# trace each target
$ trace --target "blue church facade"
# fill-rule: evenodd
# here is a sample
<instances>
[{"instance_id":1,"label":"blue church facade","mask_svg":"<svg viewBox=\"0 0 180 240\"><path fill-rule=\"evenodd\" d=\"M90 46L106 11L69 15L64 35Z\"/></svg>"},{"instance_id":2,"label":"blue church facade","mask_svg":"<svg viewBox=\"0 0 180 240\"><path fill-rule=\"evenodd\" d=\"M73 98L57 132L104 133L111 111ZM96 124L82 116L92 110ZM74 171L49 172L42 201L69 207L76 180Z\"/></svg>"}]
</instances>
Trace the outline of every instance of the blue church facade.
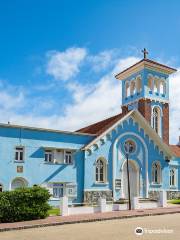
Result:
<instances>
[{"instance_id":1,"label":"blue church facade","mask_svg":"<svg viewBox=\"0 0 180 240\"><path fill-rule=\"evenodd\" d=\"M98 198L103 196L109 201L115 201L128 198L127 187L127 166L126 154L124 148L125 143L129 143L132 147L132 152L129 156L129 170L130 176L131 196L137 196L141 198L158 198L159 191L163 190L167 191L168 198L172 198L180 196L180 145L169 145L169 75L175 72L175 69L169 67L145 58L139 62L122 72L116 75L117 80L122 81L122 112L116 115L102 121L83 128L75 132L68 132L60 131L7 124L0 124L0 191L11 190L20 187L27 186L40 185L46 187L52 195L50 202L53 205L58 205L60 197L67 195L70 202L76 203L80 203L84 202L89 203L96 202Z\"/></svg>"}]
</instances>

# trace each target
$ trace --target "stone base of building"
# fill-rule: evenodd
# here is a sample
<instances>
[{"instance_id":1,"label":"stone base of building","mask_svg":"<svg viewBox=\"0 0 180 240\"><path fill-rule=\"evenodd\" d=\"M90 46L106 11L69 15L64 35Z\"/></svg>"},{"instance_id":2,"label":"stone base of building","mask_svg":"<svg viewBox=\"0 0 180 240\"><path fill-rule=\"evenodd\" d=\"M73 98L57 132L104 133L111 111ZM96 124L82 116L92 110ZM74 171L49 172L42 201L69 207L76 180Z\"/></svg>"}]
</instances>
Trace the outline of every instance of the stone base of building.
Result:
<instances>
[{"instance_id":1,"label":"stone base of building","mask_svg":"<svg viewBox=\"0 0 180 240\"><path fill-rule=\"evenodd\" d=\"M160 195L159 191L149 191L148 196L149 199L155 200L159 200L160 196Z\"/></svg>"},{"instance_id":2,"label":"stone base of building","mask_svg":"<svg viewBox=\"0 0 180 240\"><path fill-rule=\"evenodd\" d=\"M175 199L180 199L180 191L167 191L167 198L168 200Z\"/></svg>"},{"instance_id":3,"label":"stone base of building","mask_svg":"<svg viewBox=\"0 0 180 240\"><path fill-rule=\"evenodd\" d=\"M113 201L112 192L113 191L108 190L106 191L84 191L84 202L88 204L97 203L100 198L105 198L107 202L108 201Z\"/></svg>"},{"instance_id":4,"label":"stone base of building","mask_svg":"<svg viewBox=\"0 0 180 240\"><path fill-rule=\"evenodd\" d=\"M176 199L180 199L180 191L166 191L167 195L167 200ZM159 195L159 192L161 191L149 191L149 198L155 200L159 200L160 193Z\"/></svg>"}]
</instances>

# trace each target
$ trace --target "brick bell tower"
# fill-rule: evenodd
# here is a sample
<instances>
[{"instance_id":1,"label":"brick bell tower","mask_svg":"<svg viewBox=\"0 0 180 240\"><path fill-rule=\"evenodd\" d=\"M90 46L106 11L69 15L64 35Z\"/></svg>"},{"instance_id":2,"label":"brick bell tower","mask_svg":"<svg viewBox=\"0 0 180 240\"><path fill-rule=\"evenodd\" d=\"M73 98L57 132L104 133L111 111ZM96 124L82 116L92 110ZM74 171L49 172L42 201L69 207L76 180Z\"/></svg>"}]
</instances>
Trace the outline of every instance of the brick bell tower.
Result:
<instances>
[{"instance_id":1,"label":"brick bell tower","mask_svg":"<svg viewBox=\"0 0 180 240\"><path fill-rule=\"evenodd\" d=\"M151 60L146 57L148 53L145 48L143 51L144 58L138 62L115 76L117 79L122 81L122 112L125 114L131 110L136 109L140 112L150 125L156 131L166 144L169 144L169 75L177 71L175 69Z\"/></svg>"}]
</instances>

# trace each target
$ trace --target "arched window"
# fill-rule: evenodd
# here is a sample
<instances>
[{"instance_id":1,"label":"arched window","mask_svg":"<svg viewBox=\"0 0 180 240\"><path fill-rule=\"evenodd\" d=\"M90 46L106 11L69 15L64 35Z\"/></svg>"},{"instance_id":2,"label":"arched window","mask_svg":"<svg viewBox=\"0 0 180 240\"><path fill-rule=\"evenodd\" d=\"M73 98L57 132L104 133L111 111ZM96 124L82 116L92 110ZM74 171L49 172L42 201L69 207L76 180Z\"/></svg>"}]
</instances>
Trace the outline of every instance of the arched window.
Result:
<instances>
[{"instance_id":1,"label":"arched window","mask_svg":"<svg viewBox=\"0 0 180 240\"><path fill-rule=\"evenodd\" d=\"M136 85L135 81L131 81L130 90L130 94L133 95L135 94L136 90Z\"/></svg>"},{"instance_id":2,"label":"arched window","mask_svg":"<svg viewBox=\"0 0 180 240\"><path fill-rule=\"evenodd\" d=\"M153 87L154 83L153 82L153 78L151 77L149 77L148 81L148 85L149 91L153 92Z\"/></svg>"},{"instance_id":3,"label":"arched window","mask_svg":"<svg viewBox=\"0 0 180 240\"><path fill-rule=\"evenodd\" d=\"M126 90L126 97L129 97L130 95L130 86L129 82L126 82L125 86Z\"/></svg>"},{"instance_id":4,"label":"arched window","mask_svg":"<svg viewBox=\"0 0 180 240\"><path fill-rule=\"evenodd\" d=\"M12 181L11 185L11 189L13 190L19 188L27 187L28 185L28 181L27 183L26 179L22 178L16 178Z\"/></svg>"},{"instance_id":5,"label":"arched window","mask_svg":"<svg viewBox=\"0 0 180 240\"><path fill-rule=\"evenodd\" d=\"M161 136L161 112L159 107L155 107L153 108L152 117L152 126L155 131Z\"/></svg>"},{"instance_id":6,"label":"arched window","mask_svg":"<svg viewBox=\"0 0 180 240\"><path fill-rule=\"evenodd\" d=\"M174 169L170 169L170 186L175 186L176 182L175 184L176 174L176 170Z\"/></svg>"},{"instance_id":7,"label":"arched window","mask_svg":"<svg viewBox=\"0 0 180 240\"><path fill-rule=\"evenodd\" d=\"M107 168L105 159L99 158L96 162L96 182L97 182L101 183L106 182L107 172Z\"/></svg>"},{"instance_id":8,"label":"arched window","mask_svg":"<svg viewBox=\"0 0 180 240\"><path fill-rule=\"evenodd\" d=\"M158 79L155 79L154 82L154 92L157 93L159 92L159 83Z\"/></svg>"},{"instance_id":9,"label":"arched window","mask_svg":"<svg viewBox=\"0 0 180 240\"><path fill-rule=\"evenodd\" d=\"M136 79L136 88L138 93L140 93L142 89L141 80L141 76L138 76Z\"/></svg>"},{"instance_id":10,"label":"arched window","mask_svg":"<svg viewBox=\"0 0 180 240\"><path fill-rule=\"evenodd\" d=\"M154 162L152 165L152 183L156 184L160 184L161 182L161 167L159 162Z\"/></svg>"},{"instance_id":11,"label":"arched window","mask_svg":"<svg viewBox=\"0 0 180 240\"><path fill-rule=\"evenodd\" d=\"M3 190L3 186L0 182L0 192L4 191Z\"/></svg>"}]
</instances>

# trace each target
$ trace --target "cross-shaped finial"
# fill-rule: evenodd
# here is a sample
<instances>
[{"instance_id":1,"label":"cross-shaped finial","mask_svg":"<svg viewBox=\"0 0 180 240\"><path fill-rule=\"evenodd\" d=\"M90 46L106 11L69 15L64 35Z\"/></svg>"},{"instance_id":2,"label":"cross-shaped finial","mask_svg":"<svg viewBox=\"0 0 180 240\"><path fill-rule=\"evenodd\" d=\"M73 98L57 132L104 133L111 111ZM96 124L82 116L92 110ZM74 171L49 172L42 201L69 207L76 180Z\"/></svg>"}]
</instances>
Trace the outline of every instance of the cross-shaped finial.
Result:
<instances>
[{"instance_id":1,"label":"cross-shaped finial","mask_svg":"<svg viewBox=\"0 0 180 240\"><path fill-rule=\"evenodd\" d=\"M144 55L144 59L146 59L148 54L148 52L145 47L142 51L142 52Z\"/></svg>"}]
</instances>

